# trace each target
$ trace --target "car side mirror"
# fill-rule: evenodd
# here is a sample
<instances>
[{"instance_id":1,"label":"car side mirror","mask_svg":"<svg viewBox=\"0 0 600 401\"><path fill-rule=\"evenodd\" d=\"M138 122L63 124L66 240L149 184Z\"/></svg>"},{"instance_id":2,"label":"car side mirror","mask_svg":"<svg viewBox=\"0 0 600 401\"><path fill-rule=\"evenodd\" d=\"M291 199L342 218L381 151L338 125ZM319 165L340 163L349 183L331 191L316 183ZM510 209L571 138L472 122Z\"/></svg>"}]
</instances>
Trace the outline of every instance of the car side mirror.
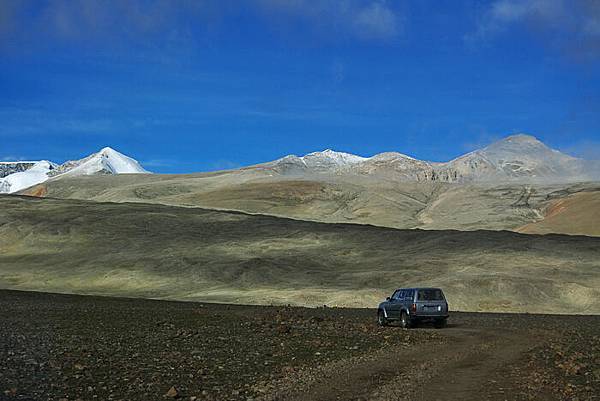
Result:
<instances>
[{"instance_id":1,"label":"car side mirror","mask_svg":"<svg viewBox=\"0 0 600 401\"><path fill-rule=\"evenodd\" d=\"M386 301L390 301L391 298L388 296L387 298L386 296Z\"/></svg>"}]
</instances>

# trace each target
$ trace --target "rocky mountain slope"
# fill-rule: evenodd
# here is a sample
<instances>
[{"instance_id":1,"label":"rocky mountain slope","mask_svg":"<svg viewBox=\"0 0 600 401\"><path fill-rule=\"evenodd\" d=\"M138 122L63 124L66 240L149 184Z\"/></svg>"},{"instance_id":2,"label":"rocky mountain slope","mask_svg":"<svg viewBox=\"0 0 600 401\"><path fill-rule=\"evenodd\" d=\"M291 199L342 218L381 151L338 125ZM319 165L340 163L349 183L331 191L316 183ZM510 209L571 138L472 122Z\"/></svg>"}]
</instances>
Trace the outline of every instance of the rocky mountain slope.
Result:
<instances>
[{"instance_id":1,"label":"rocky mountain slope","mask_svg":"<svg viewBox=\"0 0 600 401\"><path fill-rule=\"evenodd\" d=\"M366 158L330 150L312 153L302 157L290 155L272 162L261 164L249 168L270 170L279 174L296 175L311 173L342 175L377 175L403 181L467 183L488 183L511 182L538 183L559 183L600 180L600 164L595 161L590 161L573 157L551 149L531 135L520 134L507 137L484 148L472 152L445 163L422 161L400 153L388 152Z\"/></svg>"},{"instance_id":2,"label":"rocky mountain slope","mask_svg":"<svg viewBox=\"0 0 600 401\"><path fill-rule=\"evenodd\" d=\"M5 177L11 174L25 171L31 168L38 161L16 161L12 162L0 162L0 179Z\"/></svg>"},{"instance_id":3,"label":"rocky mountain slope","mask_svg":"<svg viewBox=\"0 0 600 401\"><path fill-rule=\"evenodd\" d=\"M81 160L68 161L60 165L46 161L21 163L17 162L0 164L0 172L6 172L5 176L0 176L0 193L14 193L46 181L52 177L71 177L85 175L112 174L143 174L148 173L137 161L110 148L107 147Z\"/></svg>"}]
</instances>

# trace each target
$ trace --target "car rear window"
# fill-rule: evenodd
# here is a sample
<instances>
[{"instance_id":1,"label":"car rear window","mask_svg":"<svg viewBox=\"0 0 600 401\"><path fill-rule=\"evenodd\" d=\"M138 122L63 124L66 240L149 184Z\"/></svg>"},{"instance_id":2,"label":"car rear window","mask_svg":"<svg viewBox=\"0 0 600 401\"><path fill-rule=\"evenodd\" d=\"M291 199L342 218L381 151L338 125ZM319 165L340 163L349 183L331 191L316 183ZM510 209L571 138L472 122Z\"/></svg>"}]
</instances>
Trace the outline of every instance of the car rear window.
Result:
<instances>
[{"instance_id":1,"label":"car rear window","mask_svg":"<svg viewBox=\"0 0 600 401\"><path fill-rule=\"evenodd\" d=\"M426 289L422 290L418 290L418 293L417 300L422 301L435 301L444 300L444 297L442 291L438 289Z\"/></svg>"}]
</instances>

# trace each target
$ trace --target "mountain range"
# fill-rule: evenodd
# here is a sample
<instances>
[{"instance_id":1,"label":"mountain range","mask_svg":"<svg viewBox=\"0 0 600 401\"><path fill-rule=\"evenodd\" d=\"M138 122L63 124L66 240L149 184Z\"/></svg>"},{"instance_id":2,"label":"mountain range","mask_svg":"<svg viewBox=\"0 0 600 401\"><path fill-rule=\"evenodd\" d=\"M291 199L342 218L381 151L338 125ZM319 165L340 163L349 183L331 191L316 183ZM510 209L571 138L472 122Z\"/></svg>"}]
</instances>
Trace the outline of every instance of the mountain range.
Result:
<instances>
[{"instance_id":1,"label":"mountain range","mask_svg":"<svg viewBox=\"0 0 600 401\"><path fill-rule=\"evenodd\" d=\"M373 176L401 181L467 183L498 183L503 182L558 183L600 180L600 162L573 157L550 148L531 135L519 134L507 137L486 147L469 153L447 162L431 162L416 159L398 152L387 152L368 157L330 150L310 153L304 156L289 155L274 161L243 168L242 170L261 170L278 175L293 176L303 176L315 174ZM55 177L71 177L81 175L114 174L140 174L148 173L137 161L108 147L81 160L69 161L59 165L48 161L3 163L4 169L0 165L0 173L4 172L4 178L0 178L0 192L13 193ZM12 174L5 174L8 169L12 170Z\"/></svg>"},{"instance_id":2,"label":"mountain range","mask_svg":"<svg viewBox=\"0 0 600 401\"><path fill-rule=\"evenodd\" d=\"M507 137L486 147L469 153L447 162L432 162L419 160L398 152L388 152L369 157L362 157L346 153L327 150L308 154L302 157L289 155L275 161L251 167L268 169L280 174L293 175L300 175L308 173L315 173L371 175L380 175L400 180L422 182L443 182L460 183L483 182L522 182L555 183L600 180L600 164L596 161L590 161L570 156L548 147L533 136L522 134Z\"/></svg>"},{"instance_id":3,"label":"mountain range","mask_svg":"<svg viewBox=\"0 0 600 401\"><path fill-rule=\"evenodd\" d=\"M5 182L28 173L37 178L27 181L19 179L19 186L11 186L11 192L28 195L100 201L158 203L167 205L229 210L332 223L356 223L406 229L507 230L531 233L554 233L600 235L600 168L598 162L573 157L551 149L532 136L520 134L511 136L445 163L423 161L395 152L388 152L366 157L330 150L299 156L289 155L273 161L233 170L190 174L121 174L146 172L136 161L108 148L82 160L49 167L45 175L33 168L3 178Z\"/></svg>"}]
</instances>

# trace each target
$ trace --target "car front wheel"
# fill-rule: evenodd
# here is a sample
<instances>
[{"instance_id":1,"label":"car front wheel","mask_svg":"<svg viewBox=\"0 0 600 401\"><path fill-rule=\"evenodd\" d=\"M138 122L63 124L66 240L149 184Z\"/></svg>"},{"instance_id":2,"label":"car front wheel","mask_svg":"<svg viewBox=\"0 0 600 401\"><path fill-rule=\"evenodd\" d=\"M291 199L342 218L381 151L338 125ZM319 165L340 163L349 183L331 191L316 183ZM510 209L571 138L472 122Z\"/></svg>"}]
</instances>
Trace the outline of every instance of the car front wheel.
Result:
<instances>
[{"instance_id":1,"label":"car front wheel","mask_svg":"<svg viewBox=\"0 0 600 401\"><path fill-rule=\"evenodd\" d=\"M378 313L378 317L377 321L379 326L387 326L388 323L383 311L379 309Z\"/></svg>"}]
</instances>

